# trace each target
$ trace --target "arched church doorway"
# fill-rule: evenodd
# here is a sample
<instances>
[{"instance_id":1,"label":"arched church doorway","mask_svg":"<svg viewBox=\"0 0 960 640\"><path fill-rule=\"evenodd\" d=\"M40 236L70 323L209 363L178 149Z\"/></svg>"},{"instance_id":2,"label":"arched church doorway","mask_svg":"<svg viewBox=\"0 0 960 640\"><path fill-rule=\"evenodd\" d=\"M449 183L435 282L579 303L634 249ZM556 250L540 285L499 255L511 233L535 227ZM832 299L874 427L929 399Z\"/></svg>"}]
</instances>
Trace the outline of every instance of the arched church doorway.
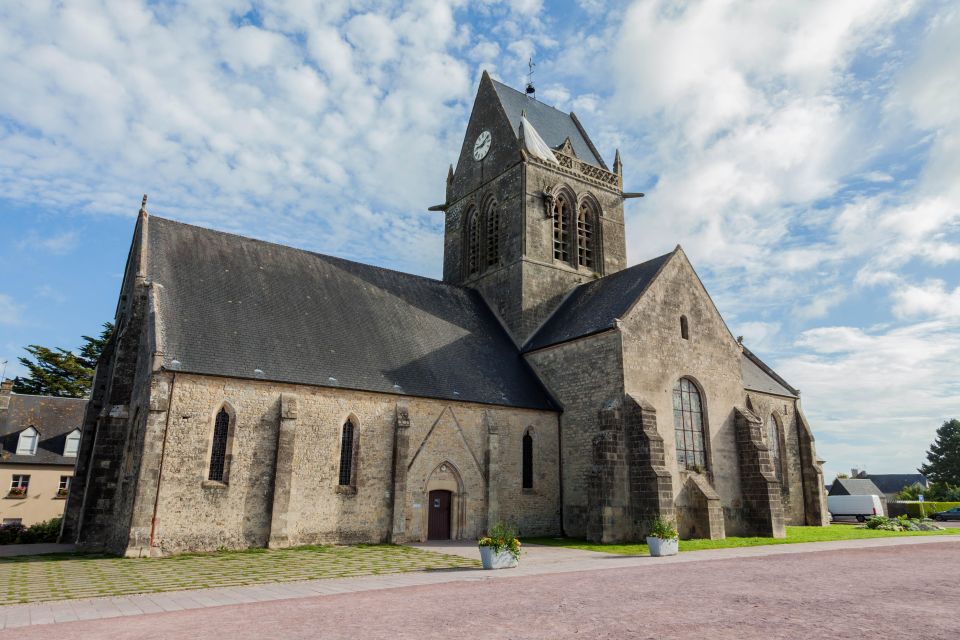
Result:
<instances>
[{"instance_id":1,"label":"arched church doorway","mask_svg":"<svg viewBox=\"0 0 960 640\"><path fill-rule=\"evenodd\" d=\"M452 492L447 490L431 490L429 494L428 540L449 540L451 537L451 498Z\"/></svg>"}]
</instances>

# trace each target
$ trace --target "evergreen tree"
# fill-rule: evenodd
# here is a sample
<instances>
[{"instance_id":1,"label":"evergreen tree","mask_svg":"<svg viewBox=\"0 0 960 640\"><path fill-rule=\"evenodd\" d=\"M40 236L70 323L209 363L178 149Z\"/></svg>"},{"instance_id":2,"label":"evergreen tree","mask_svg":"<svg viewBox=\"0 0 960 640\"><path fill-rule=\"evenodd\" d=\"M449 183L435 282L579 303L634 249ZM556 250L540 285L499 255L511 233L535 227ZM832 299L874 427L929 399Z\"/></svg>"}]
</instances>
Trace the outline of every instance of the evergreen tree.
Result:
<instances>
[{"instance_id":1,"label":"evergreen tree","mask_svg":"<svg viewBox=\"0 0 960 640\"><path fill-rule=\"evenodd\" d=\"M942 426L937 430L937 437L927 453L928 463L917 469L935 483L947 485L960 485L960 420L953 419L944 422Z\"/></svg>"},{"instance_id":2,"label":"evergreen tree","mask_svg":"<svg viewBox=\"0 0 960 640\"><path fill-rule=\"evenodd\" d=\"M32 358L20 357L19 361L29 372L29 376L15 378L13 388L14 393L82 398L88 396L92 385L94 371L101 352L109 339L113 330L113 323L105 323L99 337L82 336L84 343L77 353L61 348L52 348L36 345L30 345L24 348Z\"/></svg>"}]
</instances>

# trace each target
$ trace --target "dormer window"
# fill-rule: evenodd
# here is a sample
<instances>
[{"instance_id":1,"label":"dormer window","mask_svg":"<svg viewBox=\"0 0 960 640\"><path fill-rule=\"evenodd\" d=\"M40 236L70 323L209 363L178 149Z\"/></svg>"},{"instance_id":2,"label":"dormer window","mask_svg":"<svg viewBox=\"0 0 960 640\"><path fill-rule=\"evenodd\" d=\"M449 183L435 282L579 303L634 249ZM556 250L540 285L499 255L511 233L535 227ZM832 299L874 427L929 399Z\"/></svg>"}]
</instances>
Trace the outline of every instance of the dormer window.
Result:
<instances>
[{"instance_id":1,"label":"dormer window","mask_svg":"<svg viewBox=\"0 0 960 640\"><path fill-rule=\"evenodd\" d=\"M63 455L66 457L77 457L80 441L80 430L77 429L68 434L65 442Z\"/></svg>"},{"instance_id":2,"label":"dormer window","mask_svg":"<svg viewBox=\"0 0 960 640\"><path fill-rule=\"evenodd\" d=\"M39 438L39 434L37 430L31 426L21 432L19 436L16 453L19 455L35 455Z\"/></svg>"}]
</instances>

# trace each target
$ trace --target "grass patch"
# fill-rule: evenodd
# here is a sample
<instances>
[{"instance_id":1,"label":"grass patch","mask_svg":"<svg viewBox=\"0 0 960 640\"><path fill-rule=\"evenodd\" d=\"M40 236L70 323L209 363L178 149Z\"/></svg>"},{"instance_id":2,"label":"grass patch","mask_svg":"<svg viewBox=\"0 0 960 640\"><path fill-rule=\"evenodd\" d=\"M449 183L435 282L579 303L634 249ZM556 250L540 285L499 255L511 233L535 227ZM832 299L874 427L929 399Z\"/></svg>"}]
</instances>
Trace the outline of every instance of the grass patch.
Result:
<instances>
[{"instance_id":1,"label":"grass patch","mask_svg":"<svg viewBox=\"0 0 960 640\"><path fill-rule=\"evenodd\" d=\"M824 527L787 526L787 538L779 539L764 537L730 537L720 540L694 539L680 541L680 551L687 551L800 543L882 538L912 536L949 535L955 532L948 529L942 531L894 532L878 530L861 529L854 526L833 525ZM612 544L593 543L581 539L541 537L542 538L524 538L524 543L571 548L623 555L650 555L646 543Z\"/></svg>"}]
</instances>

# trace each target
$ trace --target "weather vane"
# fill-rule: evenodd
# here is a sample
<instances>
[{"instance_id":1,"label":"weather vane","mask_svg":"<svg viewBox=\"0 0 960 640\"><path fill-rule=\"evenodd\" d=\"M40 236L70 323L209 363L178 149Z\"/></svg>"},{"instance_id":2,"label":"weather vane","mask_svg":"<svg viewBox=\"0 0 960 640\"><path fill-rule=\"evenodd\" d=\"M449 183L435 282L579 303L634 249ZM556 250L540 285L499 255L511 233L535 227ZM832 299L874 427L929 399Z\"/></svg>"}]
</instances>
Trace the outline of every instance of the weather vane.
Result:
<instances>
[{"instance_id":1,"label":"weather vane","mask_svg":"<svg viewBox=\"0 0 960 640\"><path fill-rule=\"evenodd\" d=\"M526 92L527 96L535 99L535 88L533 83L533 79L534 67L536 66L531 56L528 62L528 82L526 88Z\"/></svg>"}]
</instances>

